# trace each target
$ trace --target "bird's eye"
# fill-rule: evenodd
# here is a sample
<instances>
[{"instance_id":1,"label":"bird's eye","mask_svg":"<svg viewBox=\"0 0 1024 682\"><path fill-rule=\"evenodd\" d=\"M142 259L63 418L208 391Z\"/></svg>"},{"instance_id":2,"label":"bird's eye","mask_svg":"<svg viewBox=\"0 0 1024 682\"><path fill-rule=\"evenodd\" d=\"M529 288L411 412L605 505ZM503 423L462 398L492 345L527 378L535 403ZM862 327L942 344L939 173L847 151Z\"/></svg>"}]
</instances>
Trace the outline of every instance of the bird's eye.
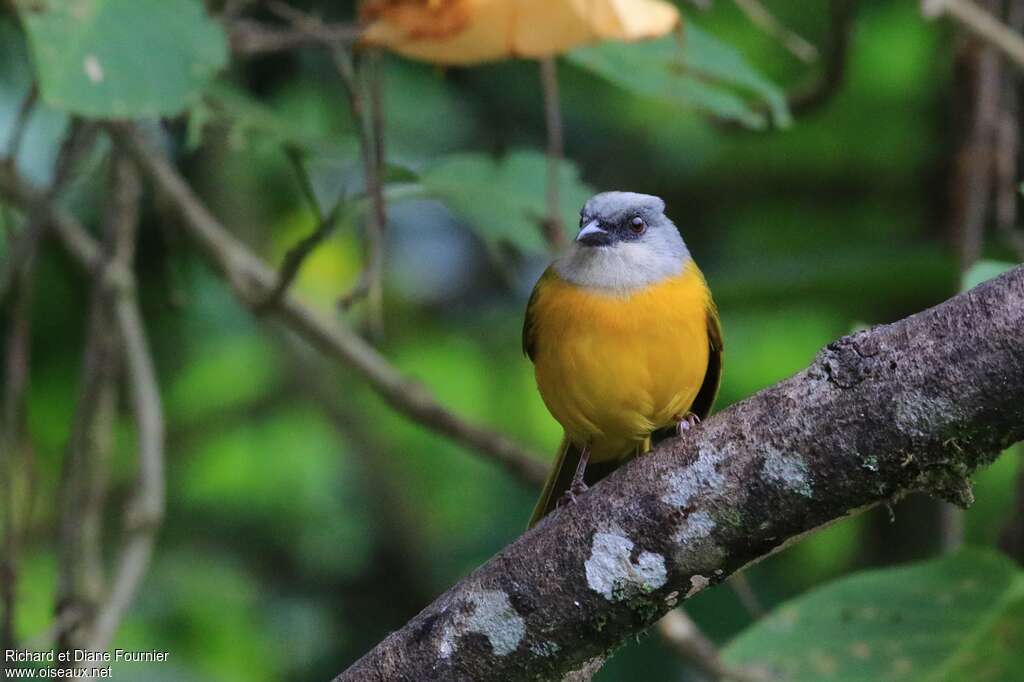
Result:
<instances>
[{"instance_id":1,"label":"bird's eye","mask_svg":"<svg viewBox=\"0 0 1024 682\"><path fill-rule=\"evenodd\" d=\"M580 219L579 226L581 229L584 225L586 220L585 218L586 217L581 214Z\"/></svg>"},{"instance_id":2,"label":"bird's eye","mask_svg":"<svg viewBox=\"0 0 1024 682\"><path fill-rule=\"evenodd\" d=\"M630 224L630 228L633 233L638 235L643 233L646 229L646 225L643 219L638 216L636 216L631 219Z\"/></svg>"}]
</instances>

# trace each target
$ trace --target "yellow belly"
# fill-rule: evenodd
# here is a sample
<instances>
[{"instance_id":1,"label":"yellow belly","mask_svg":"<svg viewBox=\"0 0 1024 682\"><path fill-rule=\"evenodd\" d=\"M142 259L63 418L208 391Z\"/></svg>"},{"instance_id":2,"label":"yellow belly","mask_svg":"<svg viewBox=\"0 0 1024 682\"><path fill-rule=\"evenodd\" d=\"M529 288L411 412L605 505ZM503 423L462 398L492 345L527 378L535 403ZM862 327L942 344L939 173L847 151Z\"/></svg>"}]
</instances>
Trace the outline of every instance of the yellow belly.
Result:
<instances>
[{"instance_id":1,"label":"yellow belly","mask_svg":"<svg viewBox=\"0 0 1024 682\"><path fill-rule=\"evenodd\" d=\"M707 323L710 295L699 269L691 260L681 274L625 296L588 291L565 281L550 270L539 285L531 312L535 333L535 371L539 390L547 407L576 445L590 445L592 461L615 459L632 454L654 430L672 424L675 418L688 410L700 388L708 366L709 350Z\"/></svg>"}]
</instances>

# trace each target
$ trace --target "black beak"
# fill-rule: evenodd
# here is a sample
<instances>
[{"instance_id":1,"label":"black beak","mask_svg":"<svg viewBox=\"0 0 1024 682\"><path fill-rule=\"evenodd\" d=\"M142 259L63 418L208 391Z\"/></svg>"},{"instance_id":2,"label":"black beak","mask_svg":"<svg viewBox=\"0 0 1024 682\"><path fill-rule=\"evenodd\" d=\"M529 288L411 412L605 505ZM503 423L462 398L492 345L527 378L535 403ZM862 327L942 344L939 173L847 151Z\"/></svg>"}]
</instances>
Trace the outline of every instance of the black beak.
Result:
<instances>
[{"instance_id":1,"label":"black beak","mask_svg":"<svg viewBox=\"0 0 1024 682\"><path fill-rule=\"evenodd\" d=\"M610 232L602 228L597 220L592 220L581 229L576 238L578 243L588 246L609 246L612 242L612 236Z\"/></svg>"}]
</instances>

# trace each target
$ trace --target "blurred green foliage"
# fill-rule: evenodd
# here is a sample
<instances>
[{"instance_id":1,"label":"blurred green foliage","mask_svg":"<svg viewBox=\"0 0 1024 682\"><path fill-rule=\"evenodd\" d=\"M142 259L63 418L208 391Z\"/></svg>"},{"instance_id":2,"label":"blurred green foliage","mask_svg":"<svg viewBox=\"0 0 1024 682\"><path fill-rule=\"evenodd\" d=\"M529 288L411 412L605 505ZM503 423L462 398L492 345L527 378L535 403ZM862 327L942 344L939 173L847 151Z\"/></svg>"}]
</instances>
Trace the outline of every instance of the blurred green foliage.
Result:
<instances>
[{"instance_id":1,"label":"blurred green foliage","mask_svg":"<svg viewBox=\"0 0 1024 682\"><path fill-rule=\"evenodd\" d=\"M153 201L143 225L136 268L168 417L168 508L152 570L116 641L119 647L170 650L170 665L127 665L115 670L117 680L327 680L523 530L535 494L483 460L395 414L352 373L309 354L276 325L248 316ZM568 161L563 163L562 214L569 228L588 191L619 188L661 194L713 287L726 331L721 408L803 368L821 346L855 327L894 320L953 295L962 281L944 224L948 167L956 144L949 103L952 42L943 27L923 24L913 3L861 2L845 84L823 107L791 122L781 96L820 67L801 64L747 22L730 2L696 14L681 51L674 38L642 46L603 45L574 52L559 67ZM392 174L383 353L453 409L548 453L561 436L535 391L531 367L519 352L521 316L529 290L546 261L535 222L544 213L544 125L536 64L520 61L447 71L388 57L384 64L385 143ZM354 129L340 84L325 53L308 50L238 62L208 86L167 138L203 197L238 235L274 263L317 223L285 150L299 150L321 211L340 198L354 207L306 264L295 286L299 294L332 316L336 298L356 281L361 266L360 195ZM52 245L42 250L37 279L29 421L36 457L36 494L18 592L18 635L28 641L48 624L54 603L54 498L80 378L86 295L79 271ZM45 97L30 123L18 164L33 180L45 182L68 110L98 113L176 111L219 62L218 32L175 4L174 19L154 24L165 59L187 58L198 41L204 69L167 76L141 70L150 86L95 99L60 75L75 65L42 55L46 24L26 22ZM892 524L883 509L838 523L746 571L756 594L769 607L852 570L930 556L938 546L935 507L919 500L897 506ZM965 515L969 543L992 546L1009 512L1018 457L1006 456L977 477L977 505ZM0 144L29 86L29 51L15 29L0 18ZM613 657L599 680L698 679L650 637ZM712 638L724 643L753 622L733 592L724 587L702 593L687 608ZM109 526L111 545L134 472L134 435L127 419L120 426ZM771 4L781 20L816 43L826 34L827 7L780 1ZM101 184L87 176L64 199L85 219L96 217ZM737 661L765 650L769 620L732 645ZM94 9L167 13L162 3L95 2ZM100 37L105 61L139 45ZM1010 569L983 554L969 560L1005 578ZM876 578L854 578L806 597L810 601ZM764 129L756 132L711 121L708 113ZM1012 259L995 240L985 248L988 259ZM921 567L939 585L945 564Z\"/></svg>"},{"instance_id":2,"label":"blurred green foliage","mask_svg":"<svg viewBox=\"0 0 1024 682\"><path fill-rule=\"evenodd\" d=\"M792 682L821 680L934 681L957 682L967 680L996 682L1013 679L1024 666L1024 572L1009 558L987 551L967 550L952 556L914 565L853 575L793 600L733 641L724 653L729 663L762 667Z\"/></svg>"}]
</instances>

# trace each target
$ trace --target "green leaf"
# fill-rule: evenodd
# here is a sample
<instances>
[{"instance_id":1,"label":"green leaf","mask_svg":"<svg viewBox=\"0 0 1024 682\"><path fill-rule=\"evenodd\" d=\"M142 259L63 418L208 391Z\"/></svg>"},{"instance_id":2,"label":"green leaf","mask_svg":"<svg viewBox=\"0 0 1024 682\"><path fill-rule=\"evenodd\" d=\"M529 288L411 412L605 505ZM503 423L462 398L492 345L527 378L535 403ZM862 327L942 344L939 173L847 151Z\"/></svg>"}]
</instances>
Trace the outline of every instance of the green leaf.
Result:
<instances>
[{"instance_id":1,"label":"green leaf","mask_svg":"<svg viewBox=\"0 0 1024 682\"><path fill-rule=\"evenodd\" d=\"M1015 267L1015 263L991 260L979 260L972 265L963 275L961 285L961 291L966 291Z\"/></svg>"},{"instance_id":2,"label":"green leaf","mask_svg":"<svg viewBox=\"0 0 1024 682\"><path fill-rule=\"evenodd\" d=\"M193 101L214 73L225 65L227 57L226 39L219 25L207 17L199 0L17 0L18 9L26 29L43 100L56 108L91 117L148 117L177 114Z\"/></svg>"},{"instance_id":3,"label":"green leaf","mask_svg":"<svg viewBox=\"0 0 1024 682\"><path fill-rule=\"evenodd\" d=\"M203 98L192 108L189 123L189 143L194 147L201 143L204 129L209 126L221 126L228 131L227 140L232 147L263 151L287 146L309 151L316 149L331 149L337 146L347 149L354 143L354 138L346 134L328 134L314 126L307 125L305 121L297 122L294 116L258 101L243 90L223 80L217 80L205 89Z\"/></svg>"},{"instance_id":4,"label":"green leaf","mask_svg":"<svg viewBox=\"0 0 1024 682\"><path fill-rule=\"evenodd\" d=\"M771 112L773 122L776 126L786 127L792 123L785 94L782 89L751 66L737 49L721 41L691 23L686 26L684 49L685 59L687 67L699 75L713 78L724 84L734 86L742 90L747 90L761 98Z\"/></svg>"},{"instance_id":5,"label":"green leaf","mask_svg":"<svg viewBox=\"0 0 1024 682\"><path fill-rule=\"evenodd\" d=\"M825 678L833 682L995 682L1013 679L1024 669L1024 575L1012 561L991 551L975 549L944 558L908 566L865 572L842 579L788 602L736 638L724 652L725 658L731 665L767 667L779 682L817 682Z\"/></svg>"},{"instance_id":6,"label":"green leaf","mask_svg":"<svg viewBox=\"0 0 1024 682\"><path fill-rule=\"evenodd\" d=\"M489 247L496 250L501 242L511 243L523 252L543 252L547 248L540 225L546 213L546 194L547 159L541 152L517 151L497 160L485 155L472 153L453 155L426 169L421 175L421 183L427 194L439 198L454 212L469 222ZM562 221L567 230L576 226L580 209L593 192L580 178L575 164L562 160L560 167L559 204Z\"/></svg>"},{"instance_id":7,"label":"green leaf","mask_svg":"<svg viewBox=\"0 0 1024 682\"><path fill-rule=\"evenodd\" d=\"M567 56L567 60L635 94L698 110L754 128L765 128L766 120L760 109L768 109L775 125L785 127L791 122L785 96L781 89L754 69L737 50L688 23L683 38L671 35L655 40L632 43L609 41L572 51ZM755 97L752 102L747 92Z\"/></svg>"},{"instance_id":8,"label":"green leaf","mask_svg":"<svg viewBox=\"0 0 1024 682\"><path fill-rule=\"evenodd\" d=\"M368 198L363 164L358 141L350 137L345 144L336 144L330 149L311 154L304 160L304 167L307 174L320 211L327 214L339 200L350 201L359 198ZM414 170L396 161L388 160L383 164L381 181L383 186L396 183L413 183L419 178Z\"/></svg>"}]
</instances>

